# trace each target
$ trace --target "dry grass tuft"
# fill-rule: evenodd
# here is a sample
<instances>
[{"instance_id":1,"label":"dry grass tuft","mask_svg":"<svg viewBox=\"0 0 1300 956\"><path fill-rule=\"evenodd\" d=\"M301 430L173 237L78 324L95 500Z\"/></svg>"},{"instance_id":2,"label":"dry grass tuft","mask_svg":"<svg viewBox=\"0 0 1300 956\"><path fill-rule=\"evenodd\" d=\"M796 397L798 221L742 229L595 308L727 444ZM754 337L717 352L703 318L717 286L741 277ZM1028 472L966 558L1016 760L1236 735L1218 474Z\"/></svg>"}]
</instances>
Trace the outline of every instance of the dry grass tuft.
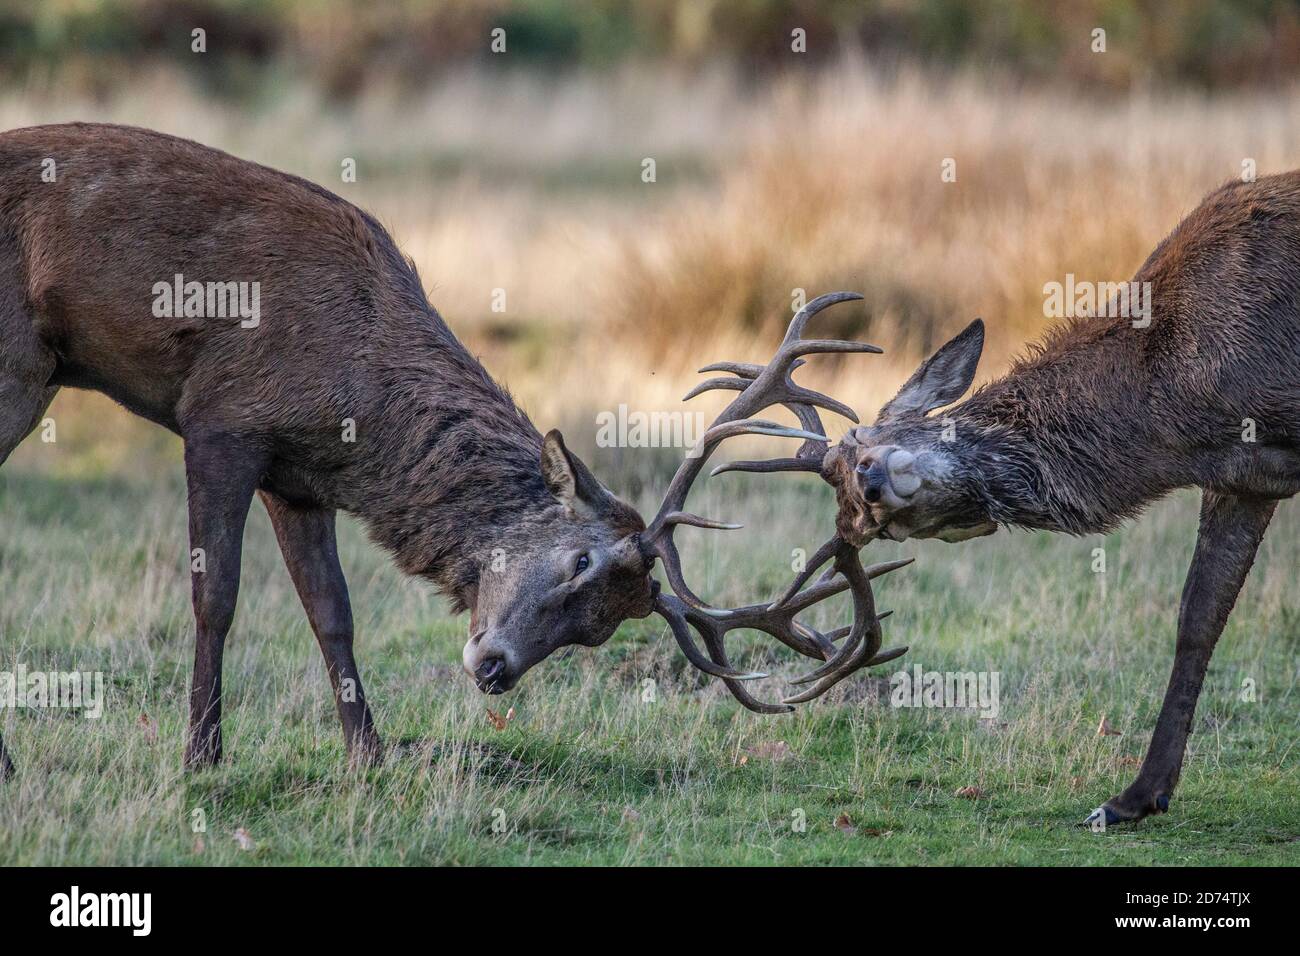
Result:
<instances>
[{"instance_id":1,"label":"dry grass tuft","mask_svg":"<svg viewBox=\"0 0 1300 956\"><path fill-rule=\"evenodd\" d=\"M842 306L818 320L826 333L866 336L888 350L888 359L822 360L805 374L870 415L925 353L979 314L991 330L982 376L994 376L1023 344L1045 331L1042 285L1072 272L1081 279L1117 281L1131 276L1151 249L1206 192L1254 161L1261 176L1300 164L1300 112L1290 91L1245 96L1142 92L1097 102L1075 93L963 76L882 75L849 63L749 89L722 73L687 76L633 69L605 77L453 74L421 96L376 89L350 110L328 109L310 90L287 88L251 114L188 95L165 76L98 103L35 87L0 98L0 126L75 118L142 123L200 140L316 180L376 213L416 261L436 307L541 423L580 422L592 432L590 412L626 403L644 410L676 410L697 366L719 358L766 358L789 311L793 290L855 289L866 294L865 306ZM344 185L337 172L344 155L358 159L359 182ZM659 182L641 183L643 158L656 158ZM941 182L941 162L955 159L957 182ZM493 289L508 293L505 313L492 312Z\"/></svg>"},{"instance_id":2,"label":"dry grass tuft","mask_svg":"<svg viewBox=\"0 0 1300 956\"><path fill-rule=\"evenodd\" d=\"M1024 343L1044 331L1042 286L1071 272L1081 279L1120 281L1131 276L1160 238L1213 187L1241 173L1243 160L1254 159L1260 175L1290 169L1300 158L1300 115L1288 97L1208 100L1189 96L1143 96L1102 104L1061 92L981 85L967 78L938 83L907 75L887 81L848 66L815 82L778 88L752 147L736 163L724 165L718 193L688 198L625 247L621 270L610 282L616 329L655 357L682 356L681 367L713 355L725 339L757 340L741 349L761 356L789 314L792 288L805 288L810 296L839 287L864 292L866 310L841 307L831 331L865 335L906 360L883 377L893 386L921 356L978 315L987 318L991 334L984 373L994 372ZM957 182L941 182L941 162L955 159Z\"/></svg>"}]
</instances>

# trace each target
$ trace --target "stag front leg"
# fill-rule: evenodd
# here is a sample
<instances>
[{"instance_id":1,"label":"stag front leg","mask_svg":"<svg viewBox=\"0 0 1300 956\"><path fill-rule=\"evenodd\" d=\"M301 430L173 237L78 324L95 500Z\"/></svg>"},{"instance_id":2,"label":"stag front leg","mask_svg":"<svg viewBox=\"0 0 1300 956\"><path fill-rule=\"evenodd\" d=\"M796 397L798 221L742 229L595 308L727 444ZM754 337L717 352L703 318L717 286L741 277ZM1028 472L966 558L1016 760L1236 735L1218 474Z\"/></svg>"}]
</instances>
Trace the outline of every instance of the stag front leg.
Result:
<instances>
[{"instance_id":1,"label":"stag front leg","mask_svg":"<svg viewBox=\"0 0 1300 956\"><path fill-rule=\"evenodd\" d=\"M353 620L346 581L338 558L335 528L335 514L333 510L295 507L273 494L261 490L260 495L270 515L286 564L323 655L342 725L350 763L361 766L375 764L382 758L382 745L374 727L353 653Z\"/></svg>"},{"instance_id":2,"label":"stag front leg","mask_svg":"<svg viewBox=\"0 0 1300 956\"><path fill-rule=\"evenodd\" d=\"M1203 496L1198 540L1180 605L1175 661L1164 701L1149 748L1136 780L1128 788L1092 813L1086 822L1094 826L1141 819L1149 814L1165 812L1179 778L1200 690L1216 644L1236 600L1276 506L1275 500L1220 495L1206 490Z\"/></svg>"},{"instance_id":3,"label":"stag front leg","mask_svg":"<svg viewBox=\"0 0 1300 956\"><path fill-rule=\"evenodd\" d=\"M205 433L185 435L185 454L190 529L192 598L196 627L196 649L190 701L190 731L184 762L187 769L211 766L222 758L221 708L223 647L233 619L239 587L244 526L254 491L269 459L261 449L242 439Z\"/></svg>"}]
</instances>

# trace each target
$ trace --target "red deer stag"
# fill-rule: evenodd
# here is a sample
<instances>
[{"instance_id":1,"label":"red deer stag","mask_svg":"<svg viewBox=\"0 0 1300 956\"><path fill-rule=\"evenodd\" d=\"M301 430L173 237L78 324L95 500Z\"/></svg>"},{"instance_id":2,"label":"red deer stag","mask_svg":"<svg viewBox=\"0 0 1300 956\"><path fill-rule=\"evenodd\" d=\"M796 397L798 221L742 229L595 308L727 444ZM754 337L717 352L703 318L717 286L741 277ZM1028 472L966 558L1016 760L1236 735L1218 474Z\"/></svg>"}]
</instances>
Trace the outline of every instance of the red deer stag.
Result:
<instances>
[{"instance_id":1,"label":"red deer stag","mask_svg":"<svg viewBox=\"0 0 1300 956\"><path fill-rule=\"evenodd\" d=\"M734 628L756 628L839 670L877 659L881 636L868 581L891 567L863 569L854 550L838 540L823 551L830 575L776 607L711 609L683 583L671 534L678 524L718 525L681 511L688 488L719 441L751 432L805 440L791 467L817 471L827 450L814 404L853 414L832 400L795 385L789 374L807 353L879 351L864 344L802 339L803 326L818 310L852 295L823 296L801 312L771 366L727 366L736 377L705 385L742 390L703 440L706 453L687 460L671 485L665 507L650 525L602 486L554 430L544 437L459 342L429 304L415 270L375 219L317 185L178 138L133 128L74 123L0 133L0 463L35 426L60 387L94 389L183 438L191 549L203 556L191 575L196 642L186 766L208 766L221 758L222 656L235 611L245 519L254 494L262 499L327 666L351 760L371 762L382 752L353 655L353 618L335 541L335 512L356 514L406 572L428 578L471 618L463 665L484 692L502 692L559 646L602 644L622 621L661 612L693 665L720 678L749 708L789 710L753 700L740 682L760 675L733 670L727 661L722 637ZM846 588L854 592L855 624L824 635L795 621L797 613ZM778 402L793 408L806 428L787 428L748 417ZM678 595L661 594L650 572L660 558ZM220 296L257 284L235 304ZM0 741L0 777L13 766ZM707 656L694 645L691 628L705 639Z\"/></svg>"},{"instance_id":2,"label":"red deer stag","mask_svg":"<svg viewBox=\"0 0 1300 956\"><path fill-rule=\"evenodd\" d=\"M1006 375L937 417L927 414L957 401L971 384L984 340L978 320L923 363L869 427L857 427L826 459L840 494L840 532L858 545L873 538L936 537L952 541L990 533L1002 525L1079 534L1106 532L1174 489L1193 485L1203 490L1198 538L1181 601L1172 674L1145 760L1133 784L1092 813L1086 822L1112 824L1166 811L1179 777L1206 668L1278 502L1300 492L1300 172L1222 186L1160 243L1133 279L1149 285L1150 297L1142 319L1098 316L1076 320L1056 331Z\"/></svg>"}]
</instances>

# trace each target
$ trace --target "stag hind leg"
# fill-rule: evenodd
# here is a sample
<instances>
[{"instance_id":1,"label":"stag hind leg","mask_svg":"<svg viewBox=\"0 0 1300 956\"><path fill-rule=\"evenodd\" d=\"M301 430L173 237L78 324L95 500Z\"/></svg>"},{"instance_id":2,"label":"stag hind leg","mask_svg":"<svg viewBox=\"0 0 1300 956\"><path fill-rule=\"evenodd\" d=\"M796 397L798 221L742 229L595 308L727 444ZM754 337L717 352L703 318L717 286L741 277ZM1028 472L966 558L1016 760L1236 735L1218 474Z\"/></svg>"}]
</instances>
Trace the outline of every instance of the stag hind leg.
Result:
<instances>
[{"instance_id":1,"label":"stag hind leg","mask_svg":"<svg viewBox=\"0 0 1300 956\"><path fill-rule=\"evenodd\" d=\"M43 380L34 381L31 376L13 374L12 354L2 354L0 358L0 466L5 461L16 446L34 429L58 389L44 387ZM15 772L12 760L0 734L0 780L4 780ZM4 659L5 648L0 647L0 662ZM0 320L0 336L4 331L4 323Z\"/></svg>"},{"instance_id":2,"label":"stag hind leg","mask_svg":"<svg viewBox=\"0 0 1300 956\"><path fill-rule=\"evenodd\" d=\"M14 375L6 371L4 357L0 357L0 466L5 461L16 446L30 433L41 418L57 390ZM12 760L0 734L0 780L7 778L15 771ZM0 663L4 660L6 649L0 645ZM0 322L0 334L3 334L3 322Z\"/></svg>"},{"instance_id":3,"label":"stag hind leg","mask_svg":"<svg viewBox=\"0 0 1300 956\"><path fill-rule=\"evenodd\" d=\"M382 758L382 745L374 726L353 654L353 620L346 581L338 557L335 530L335 512L328 509L296 507L264 489L259 492L268 511L288 569L323 655L342 725L350 763L356 766L372 765Z\"/></svg>"},{"instance_id":4,"label":"stag hind leg","mask_svg":"<svg viewBox=\"0 0 1300 956\"><path fill-rule=\"evenodd\" d=\"M56 363L53 353L39 340L31 317L25 308L16 260L0 243L0 466L4 463L17 445L36 427L58 390L47 385ZM10 755L0 736L0 780L12 775L14 769ZM0 656L6 650L0 646Z\"/></svg>"},{"instance_id":5,"label":"stag hind leg","mask_svg":"<svg viewBox=\"0 0 1300 956\"><path fill-rule=\"evenodd\" d=\"M1276 506L1276 500L1223 495L1208 491L1203 494L1198 540L1182 596L1173 669L1159 717L1144 762L1133 784L1092 813L1084 823L1097 828L1166 811L1180 774L1199 694L1212 654L1250 568Z\"/></svg>"}]
</instances>

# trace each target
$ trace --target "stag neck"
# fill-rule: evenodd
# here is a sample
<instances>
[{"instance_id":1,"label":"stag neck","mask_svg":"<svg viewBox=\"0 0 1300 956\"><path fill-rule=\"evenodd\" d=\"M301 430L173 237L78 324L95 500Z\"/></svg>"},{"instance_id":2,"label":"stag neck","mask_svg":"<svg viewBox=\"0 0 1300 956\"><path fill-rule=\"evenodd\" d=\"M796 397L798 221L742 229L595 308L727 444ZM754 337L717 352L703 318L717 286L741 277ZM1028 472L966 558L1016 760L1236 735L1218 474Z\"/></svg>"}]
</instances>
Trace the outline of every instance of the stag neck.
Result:
<instances>
[{"instance_id":1,"label":"stag neck","mask_svg":"<svg viewBox=\"0 0 1300 956\"><path fill-rule=\"evenodd\" d=\"M1196 482L1197 461L1181 447L1178 422L1163 421L1147 412L1148 382L1128 364L1124 374L1110 374L1090 355L1088 369L1100 382L1067 388L1072 357L1065 356L1052 365L1025 363L950 411L961 447L958 457L964 479L971 484L992 520L1000 524L1078 534L1105 532L1141 512L1146 505L1176 488Z\"/></svg>"},{"instance_id":2,"label":"stag neck","mask_svg":"<svg viewBox=\"0 0 1300 956\"><path fill-rule=\"evenodd\" d=\"M351 482L360 492L346 506L366 522L373 536L393 553L403 571L432 579L445 593L457 595L474 582L496 548L506 548L528 524L537 522L558 506L542 479L540 463L542 436L504 388L491 379L433 313L428 329L423 329L402 349L388 349L376 359L376 377L385 383L381 396L358 424L358 469L364 480Z\"/></svg>"}]
</instances>

